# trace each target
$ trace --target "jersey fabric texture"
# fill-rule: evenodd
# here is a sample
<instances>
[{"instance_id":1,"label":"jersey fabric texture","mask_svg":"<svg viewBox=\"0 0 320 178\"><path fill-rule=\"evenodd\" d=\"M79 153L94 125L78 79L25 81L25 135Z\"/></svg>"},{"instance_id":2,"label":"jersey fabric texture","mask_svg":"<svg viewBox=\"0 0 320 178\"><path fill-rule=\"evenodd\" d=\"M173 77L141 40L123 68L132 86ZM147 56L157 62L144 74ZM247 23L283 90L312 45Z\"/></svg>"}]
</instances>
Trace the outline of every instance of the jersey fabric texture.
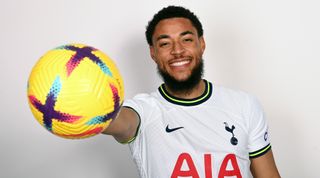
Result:
<instances>
[{"instance_id":1,"label":"jersey fabric texture","mask_svg":"<svg viewBox=\"0 0 320 178\"><path fill-rule=\"evenodd\" d=\"M129 147L140 174L141 178L163 178L188 177L201 178L244 177L242 178L252 177L250 170L250 158L258 157L266 153L271 148L268 136L268 127L261 106L255 97L243 92L215 86L211 83L205 80L206 88L203 94L199 97L192 99L181 99L170 95L162 84L156 92L149 94L138 94L132 99L125 101L124 106L131 108L138 113L140 120L140 124L135 138L129 143Z\"/></svg>"}]
</instances>

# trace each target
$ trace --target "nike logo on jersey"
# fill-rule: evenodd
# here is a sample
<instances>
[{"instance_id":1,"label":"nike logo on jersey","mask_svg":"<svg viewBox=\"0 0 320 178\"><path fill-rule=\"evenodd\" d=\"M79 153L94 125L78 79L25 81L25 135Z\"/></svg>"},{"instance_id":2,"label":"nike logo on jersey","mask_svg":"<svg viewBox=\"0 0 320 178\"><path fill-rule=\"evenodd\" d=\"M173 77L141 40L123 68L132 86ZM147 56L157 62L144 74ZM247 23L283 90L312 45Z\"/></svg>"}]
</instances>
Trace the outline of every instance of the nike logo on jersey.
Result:
<instances>
[{"instance_id":1,"label":"nike logo on jersey","mask_svg":"<svg viewBox=\"0 0 320 178\"><path fill-rule=\"evenodd\" d=\"M168 133L181 129L185 127L183 127L169 128L169 125L167 125L166 128L166 132Z\"/></svg>"}]
</instances>

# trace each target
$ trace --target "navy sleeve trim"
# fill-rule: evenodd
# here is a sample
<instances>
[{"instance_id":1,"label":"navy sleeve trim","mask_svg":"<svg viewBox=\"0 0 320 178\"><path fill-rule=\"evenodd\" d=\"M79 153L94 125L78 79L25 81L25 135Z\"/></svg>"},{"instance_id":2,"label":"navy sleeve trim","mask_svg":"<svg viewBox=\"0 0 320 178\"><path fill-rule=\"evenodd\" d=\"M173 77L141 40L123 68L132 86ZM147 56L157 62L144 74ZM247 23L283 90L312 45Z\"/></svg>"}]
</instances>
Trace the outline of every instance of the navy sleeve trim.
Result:
<instances>
[{"instance_id":1,"label":"navy sleeve trim","mask_svg":"<svg viewBox=\"0 0 320 178\"><path fill-rule=\"evenodd\" d=\"M261 156L268 152L271 148L271 146L269 143L267 146L263 147L263 148L256 151L252 152L249 153L249 158L256 158Z\"/></svg>"}]
</instances>

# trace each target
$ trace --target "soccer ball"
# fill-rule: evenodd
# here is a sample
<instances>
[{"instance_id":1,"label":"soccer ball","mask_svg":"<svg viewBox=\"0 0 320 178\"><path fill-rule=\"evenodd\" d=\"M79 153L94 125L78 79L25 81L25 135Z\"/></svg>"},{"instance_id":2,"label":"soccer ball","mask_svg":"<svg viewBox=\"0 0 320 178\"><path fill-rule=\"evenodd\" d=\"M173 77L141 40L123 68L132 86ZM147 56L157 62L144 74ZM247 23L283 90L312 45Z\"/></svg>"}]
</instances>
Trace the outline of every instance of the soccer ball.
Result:
<instances>
[{"instance_id":1,"label":"soccer ball","mask_svg":"<svg viewBox=\"0 0 320 178\"><path fill-rule=\"evenodd\" d=\"M116 117L124 100L124 89L122 77L113 61L105 54L99 50L92 47L81 44L71 44L58 47L49 51L41 57L32 70L28 82L27 92L29 105L33 114L37 121L49 131L54 134L64 138L77 139L90 137L101 133Z\"/></svg>"}]
</instances>

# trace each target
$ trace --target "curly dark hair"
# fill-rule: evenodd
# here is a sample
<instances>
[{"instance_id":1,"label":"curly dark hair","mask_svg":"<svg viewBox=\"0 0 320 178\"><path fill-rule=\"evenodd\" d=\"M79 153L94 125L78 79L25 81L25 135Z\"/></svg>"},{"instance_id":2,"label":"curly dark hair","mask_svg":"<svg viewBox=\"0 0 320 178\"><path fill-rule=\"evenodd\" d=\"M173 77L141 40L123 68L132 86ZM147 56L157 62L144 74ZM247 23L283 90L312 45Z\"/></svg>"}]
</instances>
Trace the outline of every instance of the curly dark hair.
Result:
<instances>
[{"instance_id":1,"label":"curly dark hair","mask_svg":"<svg viewBox=\"0 0 320 178\"><path fill-rule=\"evenodd\" d=\"M157 13L153 16L152 20L150 21L149 22L146 28L146 32L145 33L148 44L151 46L153 45L152 41L152 37L156 26L161 20L178 17L186 18L190 20L192 24L196 29L199 37L201 37L203 34L203 30L202 25L197 16L192 12L190 10L180 6L169 6L162 9Z\"/></svg>"}]
</instances>

